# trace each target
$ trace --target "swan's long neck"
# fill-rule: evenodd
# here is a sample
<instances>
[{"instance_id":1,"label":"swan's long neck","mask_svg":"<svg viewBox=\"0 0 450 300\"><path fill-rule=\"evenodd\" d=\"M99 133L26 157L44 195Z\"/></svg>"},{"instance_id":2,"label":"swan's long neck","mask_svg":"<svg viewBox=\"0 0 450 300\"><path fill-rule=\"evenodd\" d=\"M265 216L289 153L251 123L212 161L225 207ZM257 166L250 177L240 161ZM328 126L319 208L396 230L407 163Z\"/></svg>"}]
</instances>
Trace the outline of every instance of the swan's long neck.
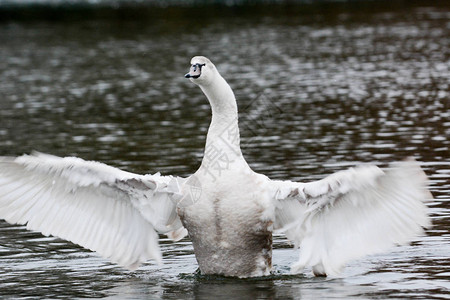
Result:
<instances>
[{"instance_id":1,"label":"swan's long neck","mask_svg":"<svg viewBox=\"0 0 450 300\"><path fill-rule=\"evenodd\" d=\"M212 159L217 159L217 157L221 157L223 161L227 160L234 161L243 159L240 147L240 139L238 123L238 113L236 100L233 91L224 78L217 74L217 77L208 86L201 86L202 90L209 100L212 110L212 120L208 131L205 149L205 153L202 165Z\"/></svg>"}]
</instances>

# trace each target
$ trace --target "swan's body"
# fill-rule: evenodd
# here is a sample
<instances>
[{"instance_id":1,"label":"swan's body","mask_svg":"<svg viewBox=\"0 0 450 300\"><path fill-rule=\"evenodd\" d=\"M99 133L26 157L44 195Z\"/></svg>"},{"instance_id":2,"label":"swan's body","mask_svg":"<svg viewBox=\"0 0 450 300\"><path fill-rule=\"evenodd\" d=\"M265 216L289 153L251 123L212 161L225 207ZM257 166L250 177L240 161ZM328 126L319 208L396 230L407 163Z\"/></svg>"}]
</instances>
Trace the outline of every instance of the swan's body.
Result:
<instances>
[{"instance_id":1,"label":"swan's body","mask_svg":"<svg viewBox=\"0 0 450 300\"><path fill-rule=\"evenodd\" d=\"M132 174L95 162L87 162L77 158L61 158L37 153L16 158L0 158L0 217L11 223L27 224L27 228L60 237L82 245L127 268L134 269L150 258L161 262L157 231L177 240L189 233L201 273L243 277L268 275L271 271L272 235L273 230L281 231L300 248L300 260L291 268L295 273L310 265L316 275L337 274L347 261L369 254L380 252L398 244L405 244L418 235L430 224L424 201L432 197L425 188L426 176L415 161L400 162L385 173L374 166L364 166L336 173L320 181L305 184L287 181L274 181L251 170L240 151L236 100L231 89L212 63L205 57L193 57L191 70L186 76L201 87L212 107L212 121L208 132L203 161L196 173L186 179L169 176Z\"/></svg>"},{"instance_id":2,"label":"swan's body","mask_svg":"<svg viewBox=\"0 0 450 300\"><path fill-rule=\"evenodd\" d=\"M223 184L215 184L212 179L204 175L195 175L202 184L202 194L193 205L179 209L179 214L183 223L190 235L201 272L208 274L220 274L243 277L269 275L271 268L272 236L273 223L269 195L262 187L266 180L249 169L242 172L230 170L223 176L232 176L236 181L230 181ZM255 186L261 188L258 192L253 189Z\"/></svg>"}]
</instances>

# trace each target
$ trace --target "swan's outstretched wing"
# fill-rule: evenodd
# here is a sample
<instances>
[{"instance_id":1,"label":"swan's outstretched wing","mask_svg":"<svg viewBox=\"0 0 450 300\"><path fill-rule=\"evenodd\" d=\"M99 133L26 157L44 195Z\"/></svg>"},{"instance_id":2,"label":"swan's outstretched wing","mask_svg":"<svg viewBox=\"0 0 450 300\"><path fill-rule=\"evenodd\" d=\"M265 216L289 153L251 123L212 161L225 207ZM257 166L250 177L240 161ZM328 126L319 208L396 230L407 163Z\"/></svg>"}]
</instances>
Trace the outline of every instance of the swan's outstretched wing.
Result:
<instances>
[{"instance_id":1,"label":"swan's outstretched wing","mask_svg":"<svg viewBox=\"0 0 450 300\"><path fill-rule=\"evenodd\" d=\"M426 176L415 161L410 160L395 164L385 172L374 166L363 166L335 173L322 180L306 184L286 181L270 181L275 189L274 200L276 204L274 228L286 233L287 237L300 248L300 260L291 268L294 273L310 265L316 275L337 275L346 262L370 254L381 252L395 245L408 243L418 235L423 234L423 227L431 226L424 201L433 198L426 188Z\"/></svg>"},{"instance_id":2,"label":"swan's outstretched wing","mask_svg":"<svg viewBox=\"0 0 450 300\"><path fill-rule=\"evenodd\" d=\"M64 158L38 153L31 155L24 155L16 158L0 157L0 217L10 223L27 224L27 229L39 231L46 235L53 235L70 241L97 252L104 257L128 269L134 269L147 260L152 259L161 262L157 231L176 238L182 237L185 232L177 215L175 202L170 198L180 197L180 191L171 187L179 185L170 183L176 180L170 176L150 175L138 175L120 170L101 163L88 161L72 157Z\"/></svg>"}]
</instances>

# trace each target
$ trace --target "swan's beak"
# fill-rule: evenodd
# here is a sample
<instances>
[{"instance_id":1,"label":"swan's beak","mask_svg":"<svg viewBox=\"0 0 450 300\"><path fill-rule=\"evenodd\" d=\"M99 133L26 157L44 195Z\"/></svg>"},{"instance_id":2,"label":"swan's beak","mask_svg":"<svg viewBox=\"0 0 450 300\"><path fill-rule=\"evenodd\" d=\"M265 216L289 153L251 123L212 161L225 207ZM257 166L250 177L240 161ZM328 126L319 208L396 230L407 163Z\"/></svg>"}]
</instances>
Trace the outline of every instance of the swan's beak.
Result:
<instances>
[{"instance_id":1,"label":"swan's beak","mask_svg":"<svg viewBox=\"0 0 450 300\"><path fill-rule=\"evenodd\" d=\"M195 78L193 79L199 78L201 74L201 70L204 65L205 67L205 64L201 64L197 63L198 64L193 64L190 69L189 73L185 74L185 78Z\"/></svg>"}]
</instances>

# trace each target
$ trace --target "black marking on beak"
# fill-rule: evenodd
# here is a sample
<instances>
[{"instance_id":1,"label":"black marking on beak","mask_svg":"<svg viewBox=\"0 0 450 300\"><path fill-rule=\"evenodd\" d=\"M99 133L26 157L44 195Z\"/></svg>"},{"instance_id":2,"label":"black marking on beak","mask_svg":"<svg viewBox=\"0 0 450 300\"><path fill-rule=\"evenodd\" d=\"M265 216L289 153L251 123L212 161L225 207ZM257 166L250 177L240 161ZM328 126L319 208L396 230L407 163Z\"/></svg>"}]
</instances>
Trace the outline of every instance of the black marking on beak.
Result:
<instances>
[{"instance_id":1,"label":"black marking on beak","mask_svg":"<svg viewBox=\"0 0 450 300\"><path fill-rule=\"evenodd\" d=\"M189 73L185 74L185 78L195 78L193 79L199 78L201 74L201 70L204 65L205 67L205 64L201 64L197 63L192 65Z\"/></svg>"}]
</instances>

